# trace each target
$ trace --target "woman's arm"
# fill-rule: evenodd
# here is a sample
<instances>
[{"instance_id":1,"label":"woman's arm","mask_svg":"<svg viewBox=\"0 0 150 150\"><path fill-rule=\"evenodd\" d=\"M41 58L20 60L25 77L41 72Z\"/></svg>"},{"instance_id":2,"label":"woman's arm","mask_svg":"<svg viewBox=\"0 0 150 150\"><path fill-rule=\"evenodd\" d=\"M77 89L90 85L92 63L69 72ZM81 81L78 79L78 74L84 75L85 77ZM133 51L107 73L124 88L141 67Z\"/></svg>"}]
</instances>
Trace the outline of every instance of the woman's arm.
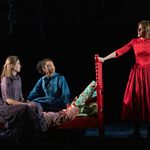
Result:
<instances>
[{"instance_id":1,"label":"woman's arm","mask_svg":"<svg viewBox=\"0 0 150 150\"><path fill-rule=\"evenodd\" d=\"M116 56L116 52L115 51L111 53L105 57L99 57L99 60L103 62L109 59L115 58Z\"/></svg>"},{"instance_id":2,"label":"woman's arm","mask_svg":"<svg viewBox=\"0 0 150 150\"><path fill-rule=\"evenodd\" d=\"M26 103L20 102L16 100L8 98L7 97L6 102L7 104L12 105L21 104L28 105Z\"/></svg>"}]
</instances>

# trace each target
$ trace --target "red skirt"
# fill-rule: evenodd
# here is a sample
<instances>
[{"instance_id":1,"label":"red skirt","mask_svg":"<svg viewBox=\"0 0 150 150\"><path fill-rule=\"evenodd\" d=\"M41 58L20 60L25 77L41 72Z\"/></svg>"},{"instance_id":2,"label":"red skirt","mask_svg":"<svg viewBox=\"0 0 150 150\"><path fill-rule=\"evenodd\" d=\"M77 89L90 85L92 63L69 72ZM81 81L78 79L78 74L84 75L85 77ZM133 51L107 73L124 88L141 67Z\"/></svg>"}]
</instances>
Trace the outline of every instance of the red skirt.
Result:
<instances>
[{"instance_id":1,"label":"red skirt","mask_svg":"<svg viewBox=\"0 0 150 150\"><path fill-rule=\"evenodd\" d=\"M134 65L131 70L126 88L124 96L123 104L122 108L122 112L121 116L122 120L137 121L150 121L150 64L148 65L142 66L138 65Z\"/></svg>"}]
</instances>

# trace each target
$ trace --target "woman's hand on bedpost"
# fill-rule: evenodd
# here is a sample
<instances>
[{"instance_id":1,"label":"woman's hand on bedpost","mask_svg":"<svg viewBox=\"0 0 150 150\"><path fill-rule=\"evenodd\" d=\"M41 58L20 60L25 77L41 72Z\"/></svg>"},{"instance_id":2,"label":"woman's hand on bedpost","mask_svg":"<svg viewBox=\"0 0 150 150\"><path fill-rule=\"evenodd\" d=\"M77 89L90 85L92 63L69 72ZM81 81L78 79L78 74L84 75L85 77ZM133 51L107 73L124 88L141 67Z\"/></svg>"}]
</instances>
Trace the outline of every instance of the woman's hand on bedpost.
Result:
<instances>
[{"instance_id":1,"label":"woman's hand on bedpost","mask_svg":"<svg viewBox=\"0 0 150 150\"><path fill-rule=\"evenodd\" d=\"M99 61L103 62L104 64L104 60L105 61L103 57L99 57Z\"/></svg>"}]
</instances>

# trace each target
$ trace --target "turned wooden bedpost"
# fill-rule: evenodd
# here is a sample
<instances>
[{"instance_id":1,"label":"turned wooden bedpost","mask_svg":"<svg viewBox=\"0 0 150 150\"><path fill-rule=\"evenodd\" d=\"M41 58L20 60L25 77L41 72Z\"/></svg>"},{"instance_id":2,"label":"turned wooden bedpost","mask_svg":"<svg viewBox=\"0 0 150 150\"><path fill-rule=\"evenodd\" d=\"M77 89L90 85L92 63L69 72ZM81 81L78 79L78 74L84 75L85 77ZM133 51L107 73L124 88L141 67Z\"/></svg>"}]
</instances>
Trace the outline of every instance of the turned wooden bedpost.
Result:
<instances>
[{"instance_id":1,"label":"turned wooden bedpost","mask_svg":"<svg viewBox=\"0 0 150 150\"><path fill-rule=\"evenodd\" d=\"M103 106L103 92L104 94L103 85L103 75L102 70L103 72L102 67L102 62L98 59L99 55L97 54L95 54L95 72L96 78L97 88L96 86L97 97L98 113L98 119L99 135L102 137L104 137L104 121Z\"/></svg>"}]
</instances>

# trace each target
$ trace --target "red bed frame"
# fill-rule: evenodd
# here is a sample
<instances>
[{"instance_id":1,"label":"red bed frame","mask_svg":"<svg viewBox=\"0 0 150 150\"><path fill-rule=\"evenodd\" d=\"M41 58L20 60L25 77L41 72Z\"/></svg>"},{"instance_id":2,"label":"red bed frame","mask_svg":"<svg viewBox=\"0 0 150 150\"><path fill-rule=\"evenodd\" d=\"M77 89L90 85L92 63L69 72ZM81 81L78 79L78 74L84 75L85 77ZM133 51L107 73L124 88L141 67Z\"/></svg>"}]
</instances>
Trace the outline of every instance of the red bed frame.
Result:
<instances>
[{"instance_id":1,"label":"red bed frame","mask_svg":"<svg viewBox=\"0 0 150 150\"><path fill-rule=\"evenodd\" d=\"M102 62L98 60L99 55L97 54L96 53L94 58L95 62L95 74L97 86L96 90L97 94L97 98L98 112L97 116L90 117L86 116L87 117L83 116L85 117L79 116L77 117L73 120L67 123L63 124L58 127L58 129L65 129L82 128L98 128L99 132L99 136L102 137L104 136L104 127L103 123L104 125L103 118L103 85L102 68Z\"/></svg>"}]
</instances>

